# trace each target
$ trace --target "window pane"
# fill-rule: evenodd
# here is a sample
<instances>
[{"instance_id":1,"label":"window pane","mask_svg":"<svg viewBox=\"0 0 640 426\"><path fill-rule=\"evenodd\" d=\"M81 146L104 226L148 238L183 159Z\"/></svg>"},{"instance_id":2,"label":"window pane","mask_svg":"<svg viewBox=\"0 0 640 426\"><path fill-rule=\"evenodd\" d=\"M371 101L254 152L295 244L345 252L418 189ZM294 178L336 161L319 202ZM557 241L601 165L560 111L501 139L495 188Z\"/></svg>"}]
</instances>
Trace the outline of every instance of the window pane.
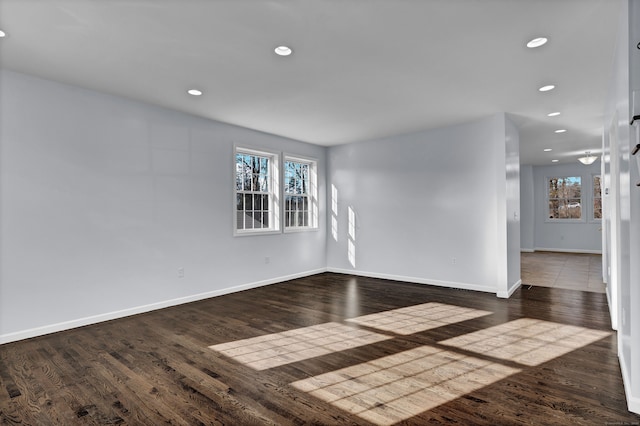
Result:
<instances>
[{"instance_id":1,"label":"window pane","mask_svg":"<svg viewBox=\"0 0 640 426\"><path fill-rule=\"evenodd\" d=\"M253 216L253 212L247 211L245 215L245 229L252 229L254 228L253 223L254 223Z\"/></svg>"},{"instance_id":2,"label":"window pane","mask_svg":"<svg viewBox=\"0 0 640 426\"><path fill-rule=\"evenodd\" d=\"M582 210L581 201L581 177L576 176L572 177L557 177L549 178L548 183L548 206L549 210L548 217L551 219L580 219Z\"/></svg>"},{"instance_id":3,"label":"window pane","mask_svg":"<svg viewBox=\"0 0 640 426\"><path fill-rule=\"evenodd\" d=\"M251 152L242 152L239 148L235 155L235 172L236 212L236 230L270 229L270 218L274 209L272 197L278 194L270 194L271 186L270 177L273 172L271 168L277 167L277 156L268 154L262 155ZM280 225L276 222L273 229L278 229Z\"/></svg>"},{"instance_id":4,"label":"window pane","mask_svg":"<svg viewBox=\"0 0 640 426\"><path fill-rule=\"evenodd\" d=\"M294 161L289 159L284 161L284 186L285 196L284 200L285 226L290 227L306 227L313 226L310 209L311 197L315 197L315 190L311 188L311 180L315 165L315 163Z\"/></svg>"},{"instance_id":5,"label":"window pane","mask_svg":"<svg viewBox=\"0 0 640 426\"><path fill-rule=\"evenodd\" d=\"M594 196L597 197L601 197L601 181L600 176L594 176Z\"/></svg>"},{"instance_id":6,"label":"window pane","mask_svg":"<svg viewBox=\"0 0 640 426\"><path fill-rule=\"evenodd\" d=\"M602 203L601 192L602 194L601 187L601 176L597 175L593 177L593 219L597 220L602 219Z\"/></svg>"},{"instance_id":7,"label":"window pane","mask_svg":"<svg viewBox=\"0 0 640 426\"><path fill-rule=\"evenodd\" d=\"M550 219L554 219L559 217L559 201L555 200L549 200L549 217Z\"/></svg>"}]
</instances>

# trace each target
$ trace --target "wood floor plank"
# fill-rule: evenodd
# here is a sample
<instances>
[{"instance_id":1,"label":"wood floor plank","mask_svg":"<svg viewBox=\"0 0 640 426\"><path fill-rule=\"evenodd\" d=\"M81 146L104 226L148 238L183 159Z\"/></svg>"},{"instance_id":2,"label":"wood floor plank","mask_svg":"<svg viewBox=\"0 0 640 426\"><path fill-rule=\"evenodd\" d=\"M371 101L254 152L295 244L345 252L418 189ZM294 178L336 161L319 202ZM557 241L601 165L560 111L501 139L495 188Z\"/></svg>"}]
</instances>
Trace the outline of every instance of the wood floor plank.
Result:
<instances>
[{"instance_id":1,"label":"wood floor plank","mask_svg":"<svg viewBox=\"0 0 640 426\"><path fill-rule=\"evenodd\" d=\"M616 340L609 321L605 294L525 285L507 301L490 294L326 273L0 346L0 424L60 425L113 424L144 425L286 425L489 424L639 424L640 417L627 411L616 351ZM517 354L547 338L546 352L553 350L551 332L562 325L604 336L561 351L556 355L526 365ZM453 316L432 327L399 332L424 317L405 308L426 305L484 312L474 317ZM238 356L216 350L221 344L240 348L256 357L279 356L277 364L258 370ZM493 332L504 333L484 342L501 345L497 351L480 350L482 345L452 345L447 342L456 338L473 339L476 334ZM327 324L338 324L344 330L360 330L378 338L365 344L352 339L339 344L341 337L330 334ZM378 313L393 326L353 319ZM513 326L516 334L503 334Z\"/></svg>"}]
</instances>

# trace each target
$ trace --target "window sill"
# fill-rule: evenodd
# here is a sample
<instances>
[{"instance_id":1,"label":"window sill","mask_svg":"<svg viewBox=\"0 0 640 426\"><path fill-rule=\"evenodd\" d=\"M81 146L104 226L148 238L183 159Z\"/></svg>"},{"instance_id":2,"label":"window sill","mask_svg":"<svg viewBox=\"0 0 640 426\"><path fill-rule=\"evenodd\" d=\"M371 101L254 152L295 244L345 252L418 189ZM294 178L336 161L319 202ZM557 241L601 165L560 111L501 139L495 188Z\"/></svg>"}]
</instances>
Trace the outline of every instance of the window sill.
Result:
<instances>
[{"instance_id":1,"label":"window sill","mask_svg":"<svg viewBox=\"0 0 640 426\"><path fill-rule=\"evenodd\" d=\"M234 237L259 236L257 235L271 235L280 234L283 233L279 230L262 230L258 231L252 230L245 230L241 231L235 230L234 233Z\"/></svg>"},{"instance_id":2,"label":"window sill","mask_svg":"<svg viewBox=\"0 0 640 426\"><path fill-rule=\"evenodd\" d=\"M284 233L292 233L309 232L318 231L318 227L292 227L290 228L285 228Z\"/></svg>"},{"instance_id":3,"label":"window sill","mask_svg":"<svg viewBox=\"0 0 640 426\"><path fill-rule=\"evenodd\" d=\"M563 224L587 224L587 221L583 219L545 219L544 223Z\"/></svg>"}]
</instances>

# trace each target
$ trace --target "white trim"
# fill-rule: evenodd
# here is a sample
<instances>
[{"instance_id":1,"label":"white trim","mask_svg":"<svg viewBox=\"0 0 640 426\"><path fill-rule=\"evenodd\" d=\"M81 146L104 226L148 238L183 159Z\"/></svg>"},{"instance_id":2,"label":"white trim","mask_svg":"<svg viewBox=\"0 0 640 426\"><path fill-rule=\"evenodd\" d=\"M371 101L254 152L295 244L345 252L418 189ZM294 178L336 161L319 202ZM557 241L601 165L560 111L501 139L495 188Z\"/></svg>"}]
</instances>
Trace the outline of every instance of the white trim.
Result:
<instances>
[{"instance_id":1,"label":"white trim","mask_svg":"<svg viewBox=\"0 0 640 426\"><path fill-rule=\"evenodd\" d=\"M496 288L492 287L475 284L455 282L436 280L405 276L381 273L337 268L333 268L327 268L327 272L331 272L365 277L385 279L395 281L399 281L411 283L431 285L456 289L460 289L478 291L490 293L496 293Z\"/></svg>"},{"instance_id":2,"label":"white trim","mask_svg":"<svg viewBox=\"0 0 640 426\"><path fill-rule=\"evenodd\" d=\"M234 237L276 234L282 234L282 219L280 216L281 207L280 196L280 187L282 176L280 163L282 162L281 153L276 151L256 149L242 145L234 144L233 149L233 176L232 180L233 184L232 217L233 223L232 227ZM269 211L270 228L257 229L237 229L237 202L238 190L236 184L237 172L237 168L236 158L238 153L242 153L255 156L269 157L269 191L268 193L271 205Z\"/></svg>"},{"instance_id":3,"label":"white trim","mask_svg":"<svg viewBox=\"0 0 640 426\"><path fill-rule=\"evenodd\" d=\"M514 285L505 292L499 290L496 294L498 298L503 298L507 299L522 285L522 281L520 278Z\"/></svg>"},{"instance_id":4,"label":"white trim","mask_svg":"<svg viewBox=\"0 0 640 426\"><path fill-rule=\"evenodd\" d=\"M284 226L283 233L287 234L291 233L306 232L314 232L319 230L319 227L308 227L310 226L304 227L305 226L297 227L288 227Z\"/></svg>"},{"instance_id":5,"label":"white trim","mask_svg":"<svg viewBox=\"0 0 640 426\"><path fill-rule=\"evenodd\" d=\"M627 370L623 352L620 350L619 357L619 363L621 370L626 399L627 405L628 410L637 414L640 414L640 397L632 395L631 378L630 371Z\"/></svg>"},{"instance_id":6,"label":"white trim","mask_svg":"<svg viewBox=\"0 0 640 426\"><path fill-rule=\"evenodd\" d=\"M282 161L282 175L281 179L282 191L282 205L281 209L282 223L282 228L284 233L296 232L315 231L319 229L319 195L318 180L317 176L318 172L318 160L315 158L289 154L284 151ZM287 196L286 187L286 180L285 176L286 172L285 166L287 162L290 162L308 165L309 169L308 183L309 187L306 196L309 204L308 217L307 219L309 224L306 226L288 226L286 218L286 200Z\"/></svg>"},{"instance_id":7,"label":"white trim","mask_svg":"<svg viewBox=\"0 0 640 426\"><path fill-rule=\"evenodd\" d=\"M536 251L533 249L526 248L522 248L520 249L521 253L532 253Z\"/></svg>"},{"instance_id":8,"label":"white trim","mask_svg":"<svg viewBox=\"0 0 640 426\"><path fill-rule=\"evenodd\" d=\"M606 283L605 289L605 293L607 298L607 306L609 309L610 316L612 316L611 303L611 297L610 292L611 290L608 284ZM618 331L617 330L617 325L612 323L612 330ZM621 345L618 346L621 347Z\"/></svg>"},{"instance_id":9,"label":"white trim","mask_svg":"<svg viewBox=\"0 0 640 426\"><path fill-rule=\"evenodd\" d=\"M585 203L584 202L583 194L584 194L583 188L584 188L583 176L580 174L576 176L563 175L559 176L549 176L545 177L545 200L547 203L547 209L545 215L544 223L571 223L578 224L587 223L587 218L583 207ZM581 218L548 218L548 205L550 197L549 196L549 183L550 179L559 179L576 178L576 177L580 179L580 196ZM559 200L562 198L557 198L555 199Z\"/></svg>"},{"instance_id":10,"label":"white trim","mask_svg":"<svg viewBox=\"0 0 640 426\"><path fill-rule=\"evenodd\" d=\"M602 254L602 250L597 250L577 249L573 249L551 248L542 248L536 247L533 251L555 252L571 253L588 254Z\"/></svg>"},{"instance_id":11,"label":"white trim","mask_svg":"<svg viewBox=\"0 0 640 426\"><path fill-rule=\"evenodd\" d=\"M3 344L53 333L102 322L117 319L179 305L228 294L282 282L326 272L325 268L317 269L240 285L236 286L212 291L144 305L121 310L77 319L58 323L0 335L0 344Z\"/></svg>"}]
</instances>

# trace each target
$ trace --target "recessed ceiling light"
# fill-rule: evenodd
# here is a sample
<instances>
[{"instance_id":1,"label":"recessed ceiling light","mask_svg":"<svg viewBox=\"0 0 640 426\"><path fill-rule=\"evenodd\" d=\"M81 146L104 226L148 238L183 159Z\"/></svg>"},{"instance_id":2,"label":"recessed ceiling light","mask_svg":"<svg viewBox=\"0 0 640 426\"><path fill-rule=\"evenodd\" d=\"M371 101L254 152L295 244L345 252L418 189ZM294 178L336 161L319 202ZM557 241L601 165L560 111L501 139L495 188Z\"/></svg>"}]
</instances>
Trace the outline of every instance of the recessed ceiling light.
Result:
<instances>
[{"instance_id":1,"label":"recessed ceiling light","mask_svg":"<svg viewBox=\"0 0 640 426\"><path fill-rule=\"evenodd\" d=\"M549 91L554 89L556 87L553 85L547 85L540 87L538 90L542 92L544 92Z\"/></svg>"},{"instance_id":2,"label":"recessed ceiling light","mask_svg":"<svg viewBox=\"0 0 640 426\"><path fill-rule=\"evenodd\" d=\"M274 49L275 53L280 56L288 56L292 54L292 49L286 46L279 46Z\"/></svg>"},{"instance_id":3,"label":"recessed ceiling light","mask_svg":"<svg viewBox=\"0 0 640 426\"><path fill-rule=\"evenodd\" d=\"M568 131L565 129L559 129L554 131L556 132L554 133L564 133Z\"/></svg>"},{"instance_id":4,"label":"recessed ceiling light","mask_svg":"<svg viewBox=\"0 0 640 426\"><path fill-rule=\"evenodd\" d=\"M552 112L548 114L546 115L550 117L558 116L562 113L558 112Z\"/></svg>"},{"instance_id":5,"label":"recessed ceiling light","mask_svg":"<svg viewBox=\"0 0 640 426\"><path fill-rule=\"evenodd\" d=\"M203 92L197 89L190 89L186 92L189 94L195 96L200 96L204 93Z\"/></svg>"},{"instance_id":6,"label":"recessed ceiling light","mask_svg":"<svg viewBox=\"0 0 640 426\"><path fill-rule=\"evenodd\" d=\"M554 163L559 162L559 160L557 159L552 159L551 161Z\"/></svg>"},{"instance_id":7,"label":"recessed ceiling light","mask_svg":"<svg viewBox=\"0 0 640 426\"><path fill-rule=\"evenodd\" d=\"M6 33L4 31L0 30L0 38L2 38L6 36Z\"/></svg>"},{"instance_id":8,"label":"recessed ceiling light","mask_svg":"<svg viewBox=\"0 0 640 426\"><path fill-rule=\"evenodd\" d=\"M529 41L526 46L529 48L534 48L539 47L547 43L547 38L543 37L537 37L539 38L535 38Z\"/></svg>"},{"instance_id":9,"label":"recessed ceiling light","mask_svg":"<svg viewBox=\"0 0 640 426\"><path fill-rule=\"evenodd\" d=\"M547 148L542 151L547 152L549 152L553 150L551 148Z\"/></svg>"}]
</instances>

